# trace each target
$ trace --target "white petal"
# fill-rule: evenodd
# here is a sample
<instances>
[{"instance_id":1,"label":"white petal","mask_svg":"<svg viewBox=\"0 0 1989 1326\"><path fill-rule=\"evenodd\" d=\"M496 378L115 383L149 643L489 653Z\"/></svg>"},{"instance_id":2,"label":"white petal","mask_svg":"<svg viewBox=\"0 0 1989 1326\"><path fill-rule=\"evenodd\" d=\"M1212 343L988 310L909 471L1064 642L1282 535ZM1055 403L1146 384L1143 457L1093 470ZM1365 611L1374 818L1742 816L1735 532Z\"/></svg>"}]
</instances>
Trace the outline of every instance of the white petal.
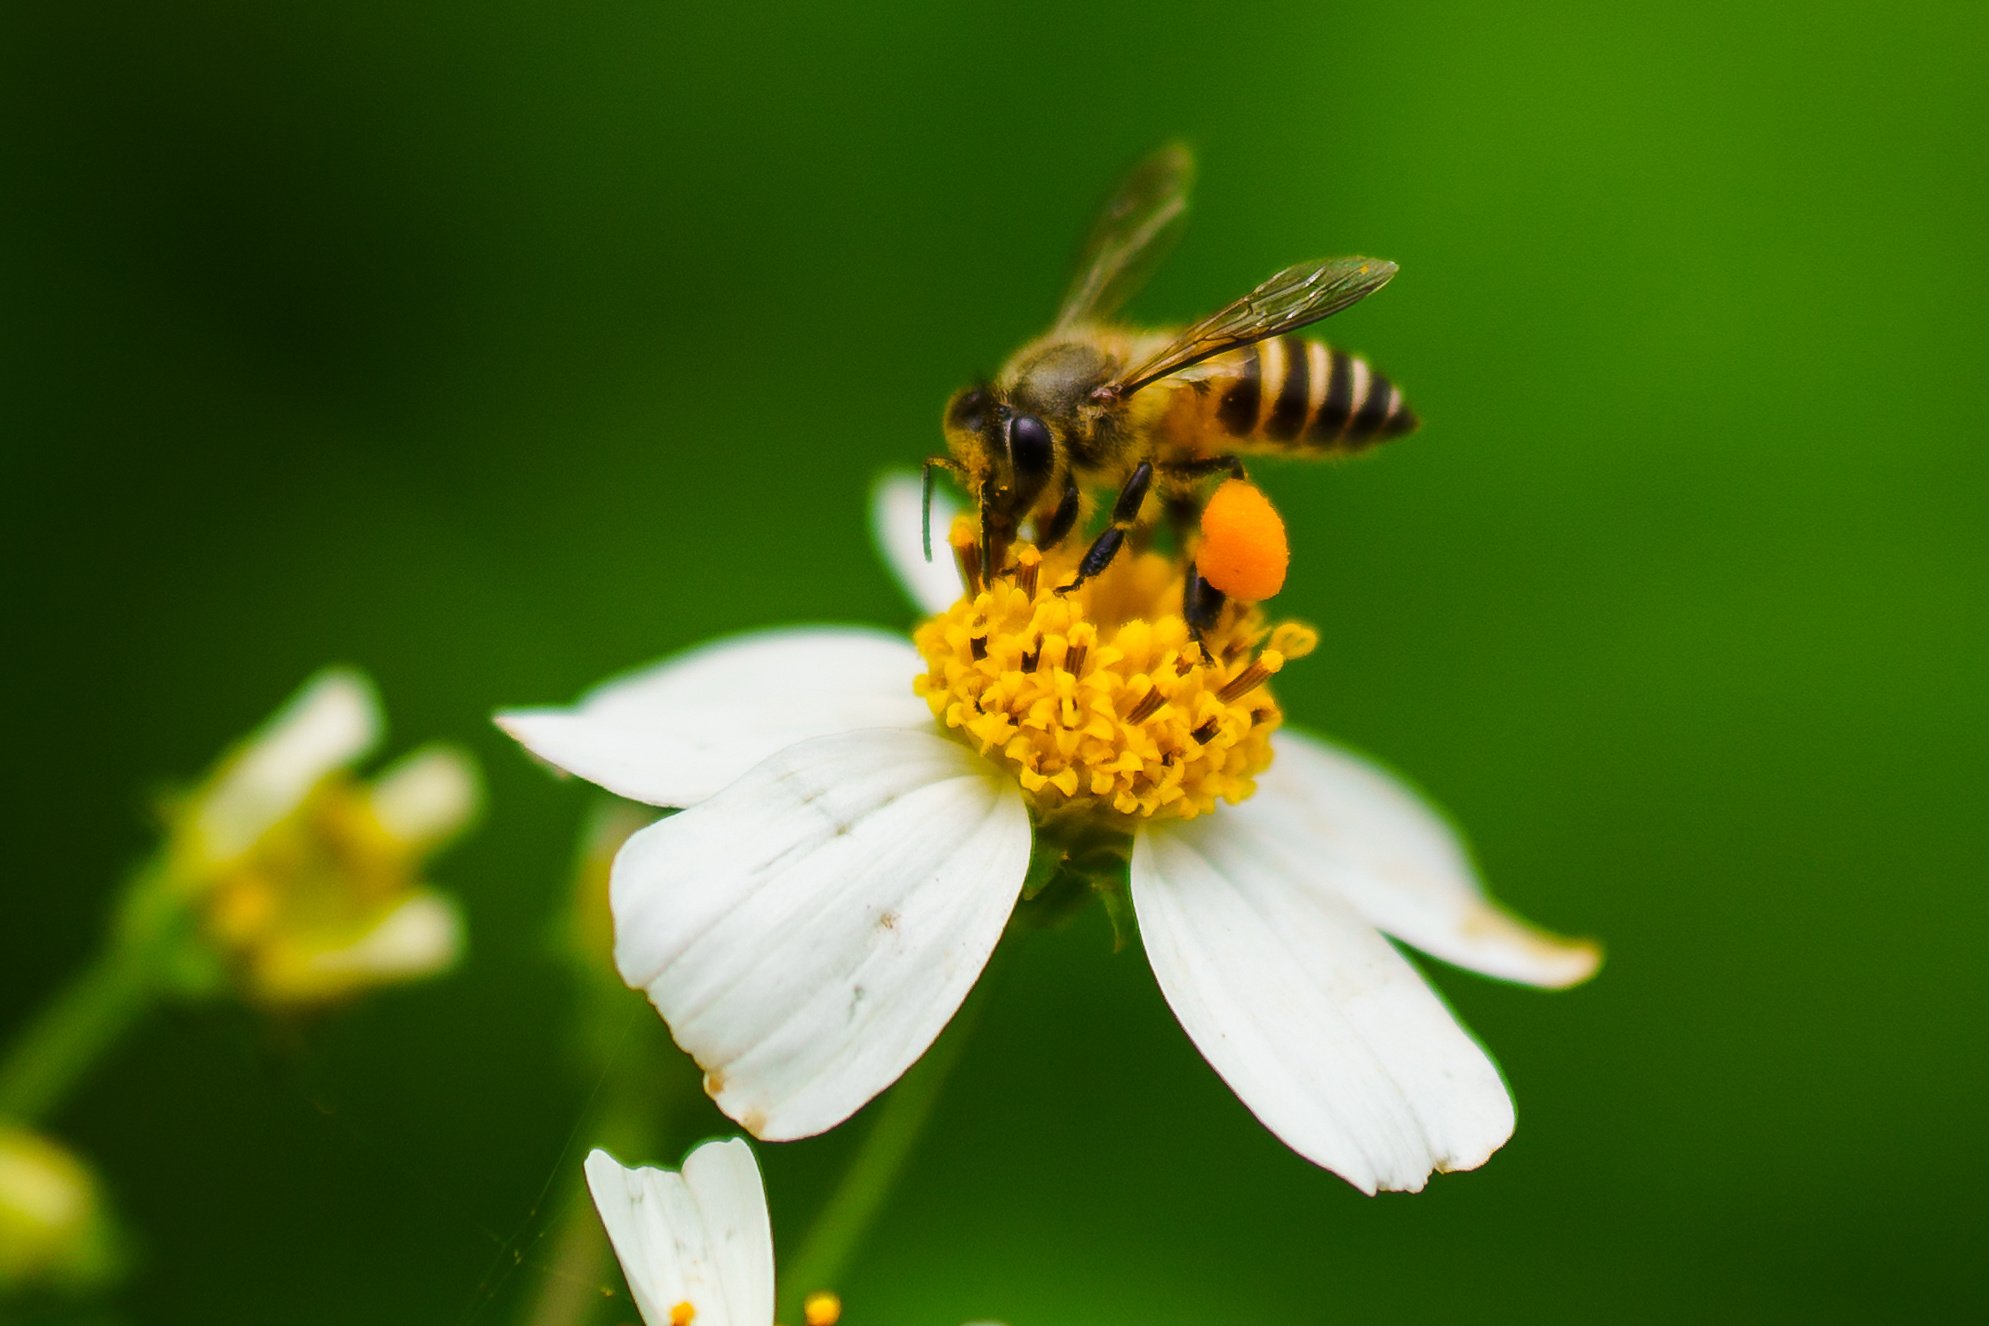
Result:
<instances>
[{"instance_id":1,"label":"white petal","mask_svg":"<svg viewBox=\"0 0 1989 1326\"><path fill-rule=\"evenodd\" d=\"M589 1188L643 1319L650 1326L671 1326L673 1309L687 1302L694 1310L694 1326L772 1326L775 1288L773 1250L766 1201L757 1164L747 1143L737 1138L703 1145L688 1157L680 1174L649 1168L624 1168L603 1150L592 1150L584 1165Z\"/></svg>"},{"instance_id":2,"label":"white petal","mask_svg":"<svg viewBox=\"0 0 1989 1326\"><path fill-rule=\"evenodd\" d=\"M553 765L630 799L660 806L683 806L700 802L779 749L813 737L863 728L932 726L931 710L911 689L924 665L905 638L859 628L819 627L760 632L724 639L598 687L570 709L517 710L498 715L496 723L535 754Z\"/></svg>"},{"instance_id":3,"label":"white petal","mask_svg":"<svg viewBox=\"0 0 1989 1326\"><path fill-rule=\"evenodd\" d=\"M1162 991L1194 1043L1249 1109L1288 1146L1364 1190L1420 1190L1432 1170L1474 1169L1504 1142L1513 1130L1513 1107L1496 1068L1402 955L1339 897L1310 883L1308 863L1239 828L1236 818L1225 812L1181 824L1144 829L1136 836L1131 868L1133 898L1145 946Z\"/></svg>"},{"instance_id":4,"label":"white petal","mask_svg":"<svg viewBox=\"0 0 1989 1326\"><path fill-rule=\"evenodd\" d=\"M460 912L453 899L436 891L420 891L409 896L355 942L347 946L313 954L303 976L307 981L340 988L397 982L439 973L454 965L463 947L464 928Z\"/></svg>"},{"instance_id":5,"label":"white petal","mask_svg":"<svg viewBox=\"0 0 1989 1326\"><path fill-rule=\"evenodd\" d=\"M899 471L885 474L873 489L872 510L873 533L887 563L914 604L929 615L946 611L962 596L963 586L946 536L962 507L946 490L934 490L931 523L933 555L929 561L924 554L923 485L918 474Z\"/></svg>"},{"instance_id":6,"label":"white petal","mask_svg":"<svg viewBox=\"0 0 1989 1326\"><path fill-rule=\"evenodd\" d=\"M403 757L374 780L370 793L373 807L383 826L397 837L422 847L439 845L458 834L475 817L481 798L481 785L476 766L467 754L453 747L432 744Z\"/></svg>"},{"instance_id":7,"label":"white petal","mask_svg":"<svg viewBox=\"0 0 1989 1326\"><path fill-rule=\"evenodd\" d=\"M958 1008L996 944L1020 891L1032 843L1027 812L1017 784L962 745L929 732L873 730L821 738L782 751L705 803L635 834L617 859L611 885L618 967L629 985L646 990L678 1041L707 1072L707 1089L724 1111L758 1137L780 1141L813 1135L841 1123L899 1077L928 1047Z\"/></svg>"},{"instance_id":8,"label":"white petal","mask_svg":"<svg viewBox=\"0 0 1989 1326\"><path fill-rule=\"evenodd\" d=\"M1287 730L1277 734L1275 763L1259 781L1258 794L1234 813L1263 832L1288 840L1297 857L1313 862L1315 877L1345 898L1373 924L1435 957L1490 976L1541 986L1562 987L1588 979L1599 965L1600 953L1594 942L1564 938L1533 927L1505 911L1486 896L1465 850L1445 820L1395 777L1362 758L1319 740Z\"/></svg>"},{"instance_id":9,"label":"white petal","mask_svg":"<svg viewBox=\"0 0 1989 1326\"><path fill-rule=\"evenodd\" d=\"M347 669L328 669L312 679L255 733L225 759L198 800L193 825L203 852L224 861L248 849L263 833L294 810L322 778L364 756L380 740L382 721L373 688L361 674Z\"/></svg>"}]
</instances>

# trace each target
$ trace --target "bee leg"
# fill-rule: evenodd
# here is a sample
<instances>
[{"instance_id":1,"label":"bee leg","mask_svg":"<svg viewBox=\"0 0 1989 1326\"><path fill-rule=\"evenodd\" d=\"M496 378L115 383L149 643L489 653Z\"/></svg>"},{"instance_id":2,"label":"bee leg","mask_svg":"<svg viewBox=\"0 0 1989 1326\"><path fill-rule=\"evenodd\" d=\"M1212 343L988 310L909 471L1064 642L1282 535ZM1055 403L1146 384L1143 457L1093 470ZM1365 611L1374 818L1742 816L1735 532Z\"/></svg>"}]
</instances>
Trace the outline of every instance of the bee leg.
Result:
<instances>
[{"instance_id":1,"label":"bee leg","mask_svg":"<svg viewBox=\"0 0 1989 1326\"><path fill-rule=\"evenodd\" d=\"M1184 583L1182 614L1194 639L1200 645L1203 641L1204 633L1213 628L1219 618L1226 601L1226 596L1212 585L1191 565Z\"/></svg>"},{"instance_id":2,"label":"bee leg","mask_svg":"<svg viewBox=\"0 0 1989 1326\"><path fill-rule=\"evenodd\" d=\"M981 551L982 573L986 580L994 579L1005 566L1007 556L1015 534L1014 522L1010 519L998 518L992 505L984 497L981 508Z\"/></svg>"},{"instance_id":3,"label":"bee leg","mask_svg":"<svg viewBox=\"0 0 1989 1326\"><path fill-rule=\"evenodd\" d=\"M1226 454L1175 461L1163 461L1157 466L1162 483L1167 521L1177 552L1185 554L1192 541L1205 501L1197 486L1200 481L1213 474L1225 472L1237 479L1247 479L1242 461L1237 456Z\"/></svg>"},{"instance_id":4,"label":"bee leg","mask_svg":"<svg viewBox=\"0 0 1989 1326\"><path fill-rule=\"evenodd\" d=\"M1076 578L1056 591L1060 596L1072 592L1107 568L1123 545L1128 530L1134 527L1153 477L1153 464L1143 460L1131 473L1116 499L1112 513L1112 523L1096 537L1080 562Z\"/></svg>"},{"instance_id":5,"label":"bee leg","mask_svg":"<svg viewBox=\"0 0 1989 1326\"><path fill-rule=\"evenodd\" d=\"M1175 479L1198 480L1214 474L1226 472L1232 478L1247 480L1247 474L1242 460L1235 455L1226 453L1182 461L1164 462L1162 466L1163 479Z\"/></svg>"},{"instance_id":6,"label":"bee leg","mask_svg":"<svg viewBox=\"0 0 1989 1326\"><path fill-rule=\"evenodd\" d=\"M1039 549L1048 550L1061 544L1075 525L1081 507L1081 494L1073 476L1068 480L1058 505L1048 523L1043 528L1038 539Z\"/></svg>"}]
</instances>

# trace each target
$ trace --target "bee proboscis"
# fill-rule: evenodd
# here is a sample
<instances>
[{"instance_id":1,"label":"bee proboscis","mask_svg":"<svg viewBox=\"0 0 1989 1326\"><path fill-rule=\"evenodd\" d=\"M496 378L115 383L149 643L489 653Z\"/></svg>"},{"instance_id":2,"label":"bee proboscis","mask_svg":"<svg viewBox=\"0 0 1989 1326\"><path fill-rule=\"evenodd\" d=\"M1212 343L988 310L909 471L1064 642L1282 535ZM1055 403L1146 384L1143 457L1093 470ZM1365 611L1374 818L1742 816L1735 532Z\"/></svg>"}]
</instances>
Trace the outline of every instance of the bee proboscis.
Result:
<instances>
[{"instance_id":1,"label":"bee proboscis","mask_svg":"<svg viewBox=\"0 0 1989 1326\"><path fill-rule=\"evenodd\" d=\"M956 392L945 409L944 428L949 454L926 461L927 499L934 467L955 472L977 504L980 524L978 565L998 570L1026 520L1039 546L1057 546L1088 516L1094 489L1116 489L1109 523L1094 537L1069 588L1103 571L1142 520L1149 497L1157 497L1185 539L1210 478L1243 475L1244 456L1345 456L1414 430L1419 423L1395 385L1359 357L1293 333L1368 297L1395 276L1396 264L1363 256L1320 260L1288 266L1220 310L1183 328L1144 332L1112 321L1179 234L1194 168L1187 149L1172 144L1138 165L1110 201L1086 238L1076 275L1050 330L1015 353L995 378ZM1190 573L1187 589L1189 620L1203 625L1221 605L1222 595Z\"/></svg>"}]
</instances>

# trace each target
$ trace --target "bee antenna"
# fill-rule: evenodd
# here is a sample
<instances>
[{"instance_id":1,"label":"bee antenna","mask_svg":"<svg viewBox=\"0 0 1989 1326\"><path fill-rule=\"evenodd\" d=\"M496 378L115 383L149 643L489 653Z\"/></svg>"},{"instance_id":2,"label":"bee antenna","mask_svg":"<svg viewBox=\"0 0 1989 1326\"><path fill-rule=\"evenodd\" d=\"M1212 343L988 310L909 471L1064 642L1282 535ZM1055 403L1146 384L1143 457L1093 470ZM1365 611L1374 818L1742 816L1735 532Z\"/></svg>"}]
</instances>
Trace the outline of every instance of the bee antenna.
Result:
<instances>
[{"instance_id":1,"label":"bee antenna","mask_svg":"<svg viewBox=\"0 0 1989 1326\"><path fill-rule=\"evenodd\" d=\"M925 562L931 563L932 559L931 526L931 513L934 483L933 474L935 469L944 469L958 476L964 477L959 463L947 457L928 457L922 465L922 545Z\"/></svg>"},{"instance_id":2,"label":"bee antenna","mask_svg":"<svg viewBox=\"0 0 1989 1326\"><path fill-rule=\"evenodd\" d=\"M932 560L931 531L931 506L932 502L934 459L928 458L922 467L922 544L924 560L929 564Z\"/></svg>"}]
</instances>

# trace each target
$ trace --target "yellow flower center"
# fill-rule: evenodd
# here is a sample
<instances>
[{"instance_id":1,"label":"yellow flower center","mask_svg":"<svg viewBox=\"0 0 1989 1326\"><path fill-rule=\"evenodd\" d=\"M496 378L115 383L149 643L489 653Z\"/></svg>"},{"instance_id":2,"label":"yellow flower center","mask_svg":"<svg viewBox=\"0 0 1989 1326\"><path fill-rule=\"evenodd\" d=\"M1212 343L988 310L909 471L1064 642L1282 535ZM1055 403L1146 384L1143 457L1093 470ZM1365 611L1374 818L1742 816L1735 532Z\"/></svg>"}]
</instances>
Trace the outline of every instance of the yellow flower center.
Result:
<instances>
[{"instance_id":1,"label":"yellow flower center","mask_svg":"<svg viewBox=\"0 0 1989 1326\"><path fill-rule=\"evenodd\" d=\"M332 993L310 974L316 956L354 943L415 888L418 850L392 833L380 820L364 786L346 774L327 777L294 813L260 837L250 852L205 882L209 934L235 960L241 977L256 996L280 1002Z\"/></svg>"},{"instance_id":2,"label":"yellow flower center","mask_svg":"<svg viewBox=\"0 0 1989 1326\"><path fill-rule=\"evenodd\" d=\"M938 719L1015 774L1043 819L1067 814L1189 818L1247 798L1271 759L1270 737L1283 716L1264 683L1289 660L1310 651L1317 639L1308 628L1287 624L1269 630L1256 607L1230 604L1199 642L1180 613L1183 572L1159 554L1123 555L1107 572L1067 595L1055 592L1074 577L1075 554L1043 556L1033 546L1019 545L1012 565L918 628L914 641L929 668L914 684ZM977 582L970 554L964 559L969 585Z\"/></svg>"}]
</instances>

